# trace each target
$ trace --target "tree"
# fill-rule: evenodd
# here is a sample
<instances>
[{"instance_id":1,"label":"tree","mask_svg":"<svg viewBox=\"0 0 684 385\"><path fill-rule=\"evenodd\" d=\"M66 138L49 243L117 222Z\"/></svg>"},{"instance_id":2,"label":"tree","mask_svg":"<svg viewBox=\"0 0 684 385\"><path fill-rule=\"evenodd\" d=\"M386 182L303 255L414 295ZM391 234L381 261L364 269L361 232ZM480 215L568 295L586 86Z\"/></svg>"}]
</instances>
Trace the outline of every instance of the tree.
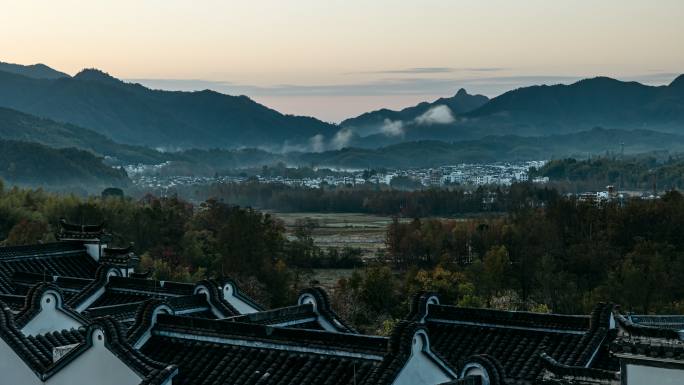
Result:
<instances>
[{"instance_id":1,"label":"tree","mask_svg":"<svg viewBox=\"0 0 684 385\"><path fill-rule=\"evenodd\" d=\"M44 222L24 219L11 228L5 243L8 246L20 245L35 244L47 239L49 236L47 224Z\"/></svg>"}]
</instances>

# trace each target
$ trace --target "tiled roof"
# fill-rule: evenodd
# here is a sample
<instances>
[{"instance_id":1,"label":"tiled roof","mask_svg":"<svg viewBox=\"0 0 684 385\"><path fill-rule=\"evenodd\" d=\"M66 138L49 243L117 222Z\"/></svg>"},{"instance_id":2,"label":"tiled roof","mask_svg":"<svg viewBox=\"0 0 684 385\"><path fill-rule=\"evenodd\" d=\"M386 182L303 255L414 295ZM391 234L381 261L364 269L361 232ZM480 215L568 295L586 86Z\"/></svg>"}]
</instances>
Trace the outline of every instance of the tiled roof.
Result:
<instances>
[{"instance_id":1,"label":"tiled roof","mask_svg":"<svg viewBox=\"0 0 684 385\"><path fill-rule=\"evenodd\" d=\"M608 333L609 322L612 306L598 305L591 316L574 316L468 308L423 303L430 297L422 292L414 302L411 317L418 320L423 319L430 333L433 350L440 354L451 364L458 367L459 362L471 356L484 354L496 358L504 368L509 380L532 384L542 371L543 367L541 356L544 352L562 365L583 367L591 364L600 356L603 365L610 366L617 365L616 360L600 354L615 336Z\"/></svg>"},{"instance_id":2,"label":"tiled roof","mask_svg":"<svg viewBox=\"0 0 684 385\"><path fill-rule=\"evenodd\" d=\"M15 289L12 279L15 273L20 272L38 274L43 276L47 280L52 280L52 276L58 276L80 278L93 278L97 267L97 262L87 254L83 246L68 242L61 242L48 244L0 248L0 293L7 294L15 294Z\"/></svg>"},{"instance_id":3,"label":"tiled roof","mask_svg":"<svg viewBox=\"0 0 684 385\"><path fill-rule=\"evenodd\" d=\"M102 277L98 276L98 283L94 284L92 288L88 288L91 295L104 286L105 291L94 303L89 306L90 308L125 304L130 303L140 303L148 299L155 298L165 299L180 296L187 296L192 295L195 285L191 284L174 282L122 277L118 276ZM78 300L83 300L89 295L81 295Z\"/></svg>"},{"instance_id":4,"label":"tiled roof","mask_svg":"<svg viewBox=\"0 0 684 385\"><path fill-rule=\"evenodd\" d=\"M680 339L680 334L675 330L642 325L634 323L616 311L614 316L621 330L631 336L640 337L644 337L656 339L663 339L676 340Z\"/></svg>"},{"instance_id":5,"label":"tiled roof","mask_svg":"<svg viewBox=\"0 0 684 385\"><path fill-rule=\"evenodd\" d=\"M33 336L28 336L27 339L32 347L40 351L39 357L44 360L43 364L46 366L50 366L53 361L53 350L57 347L75 344L82 344L85 342L86 330L85 328L80 328L78 329L64 330Z\"/></svg>"},{"instance_id":6,"label":"tiled roof","mask_svg":"<svg viewBox=\"0 0 684 385\"><path fill-rule=\"evenodd\" d=\"M640 325L660 328L676 330L684 330L684 316L680 315L630 315L626 318L634 323Z\"/></svg>"},{"instance_id":7,"label":"tiled roof","mask_svg":"<svg viewBox=\"0 0 684 385\"><path fill-rule=\"evenodd\" d=\"M75 330L56 332L30 337L24 336L16 327L12 314L4 304L0 310L0 336L21 359L37 374L41 381L45 381L63 368L67 366L82 353L92 346L91 336L95 329L101 329L105 335L105 344L111 352L144 378L143 384L160 384L176 372L176 367L160 364L150 359L131 347L125 339L121 337L122 333L117 323L109 319L99 319L92 323L86 328ZM79 344L58 361L53 361L52 348L72 344Z\"/></svg>"},{"instance_id":8,"label":"tiled roof","mask_svg":"<svg viewBox=\"0 0 684 385\"><path fill-rule=\"evenodd\" d=\"M681 335L676 330L640 325L634 323L622 315L616 312L614 315L622 334L612 343L610 348L612 353L622 356L641 357L657 359L664 359L684 362L684 342Z\"/></svg>"},{"instance_id":9,"label":"tiled roof","mask_svg":"<svg viewBox=\"0 0 684 385\"><path fill-rule=\"evenodd\" d=\"M97 225L81 225L69 223L65 219L61 219L59 223L60 225L60 231L58 235L58 239L71 240L81 240L102 239L107 236L104 227L104 223Z\"/></svg>"},{"instance_id":10,"label":"tiled roof","mask_svg":"<svg viewBox=\"0 0 684 385\"><path fill-rule=\"evenodd\" d=\"M105 264L100 264L96 270L92 281L85 286L78 293L68 300L69 305L77 309L87 306L86 301L91 300L91 297L96 294L99 290L103 289L109 280L111 275L120 275L120 273L116 266Z\"/></svg>"},{"instance_id":11,"label":"tiled roof","mask_svg":"<svg viewBox=\"0 0 684 385\"><path fill-rule=\"evenodd\" d=\"M389 339L388 350L381 363L375 366L373 370L363 383L369 385L391 385L404 367L406 363L414 353L413 348L419 331L427 337L428 330L425 326L415 322L407 321L400 321L394 328ZM441 365L445 362L440 356L435 356L433 364ZM427 338L422 342L429 345Z\"/></svg>"},{"instance_id":12,"label":"tiled roof","mask_svg":"<svg viewBox=\"0 0 684 385\"><path fill-rule=\"evenodd\" d=\"M548 372L544 373L543 380L546 383L557 383L562 384L573 383L570 381L575 381L578 383L599 383L603 382L616 383L621 379L618 371L595 369L596 368L575 367L562 364L543 352L542 359L543 368Z\"/></svg>"},{"instance_id":13,"label":"tiled roof","mask_svg":"<svg viewBox=\"0 0 684 385\"><path fill-rule=\"evenodd\" d=\"M312 304L299 305L280 308L254 313L230 317L225 319L234 322L251 323L274 326L283 326L285 323L289 327L314 321L317 326L319 324L315 320L317 315Z\"/></svg>"},{"instance_id":14,"label":"tiled roof","mask_svg":"<svg viewBox=\"0 0 684 385\"><path fill-rule=\"evenodd\" d=\"M353 384L355 375L358 385L379 364L387 350L388 338L372 337L306 330L274 328L260 325L220 321L214 321L165 315L159 315L151 339L141 348L145 354L159 361L178 364L180 368L178 376L174 380L174 384L259 384L263 383L284 384Z\"/></svg>"}]
</instances>

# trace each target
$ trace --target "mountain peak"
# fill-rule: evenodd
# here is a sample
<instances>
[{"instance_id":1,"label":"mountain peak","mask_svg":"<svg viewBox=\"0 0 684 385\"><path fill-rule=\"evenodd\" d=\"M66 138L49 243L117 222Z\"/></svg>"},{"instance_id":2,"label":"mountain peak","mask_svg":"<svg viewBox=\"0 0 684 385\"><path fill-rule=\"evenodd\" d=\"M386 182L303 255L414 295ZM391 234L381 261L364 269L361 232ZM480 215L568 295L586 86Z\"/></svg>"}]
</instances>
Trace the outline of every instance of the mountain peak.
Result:
<instances>
[{"instance_id":1,"label":"mountain peak","mask_svg":"<svg viewBox=\"0 0 684 385\"><path fill-rule=\"evenodd\" d=\"M670 83L669 87L676 88L680 88L684 89L684 74L683 74L681 75L680 75L676 78Z\"/></svg>"},{"instance_id":2,"label":"mountain peak","mask_svg":"<svg viewBox=\"0 0 684 385\"><path fill-rule=\"evenodd\" d=\"M121 83L121 80L117 79L105 72L98 69L91 68L84 69L74 76L75 79L93 81L97 81L111 83Z\"/></svg>"},{"instance_id":3,"label":"mountain peak","mask_svg":"<svg viewBox=\"0 0 684 385\"><path fill-rule=\"evenodd\" d=\"M38 79L55 79L69 77L67 74L56 70L46 65L41 63L29 65L25 65L2 62L0 60L0 71L2 71L17 74L28 77Z\"/></svg>"},{"instance_id":4,"label":"mountain peak","mask_svg":"<svg viewBox=\"0 0 684 385\"><path fill-rule=\"evenodd\" d=\"M469 95L467 91L463 88L460 88L455 95L456 96L467 96Z\"/></svg>"}]
</instances>

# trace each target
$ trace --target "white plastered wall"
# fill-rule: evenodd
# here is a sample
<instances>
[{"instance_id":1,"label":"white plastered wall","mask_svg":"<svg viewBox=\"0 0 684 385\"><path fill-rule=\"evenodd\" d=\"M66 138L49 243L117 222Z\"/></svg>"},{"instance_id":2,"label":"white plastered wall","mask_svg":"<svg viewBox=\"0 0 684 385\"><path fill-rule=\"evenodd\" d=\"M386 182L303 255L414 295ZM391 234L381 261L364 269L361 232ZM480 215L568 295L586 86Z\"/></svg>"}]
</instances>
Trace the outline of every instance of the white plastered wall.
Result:
<instances>
[{"instance_id":1,"label":"white plastered wall","mask_svg":"<svg viewBox=\"0 0 684 385\"><path fill-rule=\"evenodd\" d=\"M411 356L393 383L393 385L413 385L417 384L434 385L441 384L452 380L455 376L450 375L441 365L438 365L430 355L429 350L429 341L425 332L418 332L413 336Z\"/></svg>"},{"instance_id":2,"label":"white plastered wall","mask_svg":"<svg viewBox=\"0 0 684 385\"><path fill-rule=\"evenodd\" d=\"M48 290L42 296L40 305L42 310L21 329L22 333L27 336L34 335L43 334L55 331L67 330L81 327L83 325L60 309L62 300L58 293Z\"/></svg>"},{"instance_id":3,"label":"white plastered wall","mask_svg":"<svg viewBox=\"0 0 684 385\"><path fill-rule=\"evenodd\" d=\"M53 385L138 385L143 379L121 361L105 347L105 335L101 330L97 329L92 332L93 344L88 350L82 353L65 367L44 382L31 369L7 344L4 340L0 339L0 371L2 375L0 383L16 385L40 385L44 384Z\"/></svg>"},{"instance_id":4,"label":"white plastered wall","mask_svg":"<svg viewBox=\"0 0 684 385\"><path fill-rule=\"evenodd\" d=\"M631 364L626 364L626 385L684 385L684 370L637 365Z\"/></svg>"}]
</instances>

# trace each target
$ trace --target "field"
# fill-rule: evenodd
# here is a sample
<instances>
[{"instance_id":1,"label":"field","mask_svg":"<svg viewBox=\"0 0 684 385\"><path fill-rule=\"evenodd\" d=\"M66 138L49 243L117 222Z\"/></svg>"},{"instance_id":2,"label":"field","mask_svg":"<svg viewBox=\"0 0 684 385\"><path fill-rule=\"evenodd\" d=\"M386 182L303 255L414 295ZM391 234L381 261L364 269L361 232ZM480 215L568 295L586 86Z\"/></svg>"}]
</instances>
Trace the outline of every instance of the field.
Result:
<instances>
[{"instance_id":1,"label":"field","mask_svg":"<svg viewBox=\"0 0 684 385\"><path fill-rule=\"evenodd\" d=\"M363 253L361 257L365 260L374 259L385 250L385 238L386 228L392 222L392 217L371 215L356 213L272 213L285 223L288 235L292 236L296 221L300 219L313 219L317 224L312 233L315 243L322 248L340 248L349 247L361 249ZM350 276L353 269L314 269L314 273L311 279L316 280L326 289L331 290L335 283L341 278Z\"/></svg>"},{"instance_id":2,"label":"field","mask_svg":"<svg viewBox=\"0 0 684 385\"><path fill-rule=\"evenodd\" d=\"M285 223L288 234L292 234L296 220L309 218L317 223L312 235L316 244L323 248L333 247L337 248L350 247L363 250L363 259L370 259L374 258L385 249L385 238L386 228L392 222L392 217L352 213L272 213Z\"/></svg>"}]
</instances>

